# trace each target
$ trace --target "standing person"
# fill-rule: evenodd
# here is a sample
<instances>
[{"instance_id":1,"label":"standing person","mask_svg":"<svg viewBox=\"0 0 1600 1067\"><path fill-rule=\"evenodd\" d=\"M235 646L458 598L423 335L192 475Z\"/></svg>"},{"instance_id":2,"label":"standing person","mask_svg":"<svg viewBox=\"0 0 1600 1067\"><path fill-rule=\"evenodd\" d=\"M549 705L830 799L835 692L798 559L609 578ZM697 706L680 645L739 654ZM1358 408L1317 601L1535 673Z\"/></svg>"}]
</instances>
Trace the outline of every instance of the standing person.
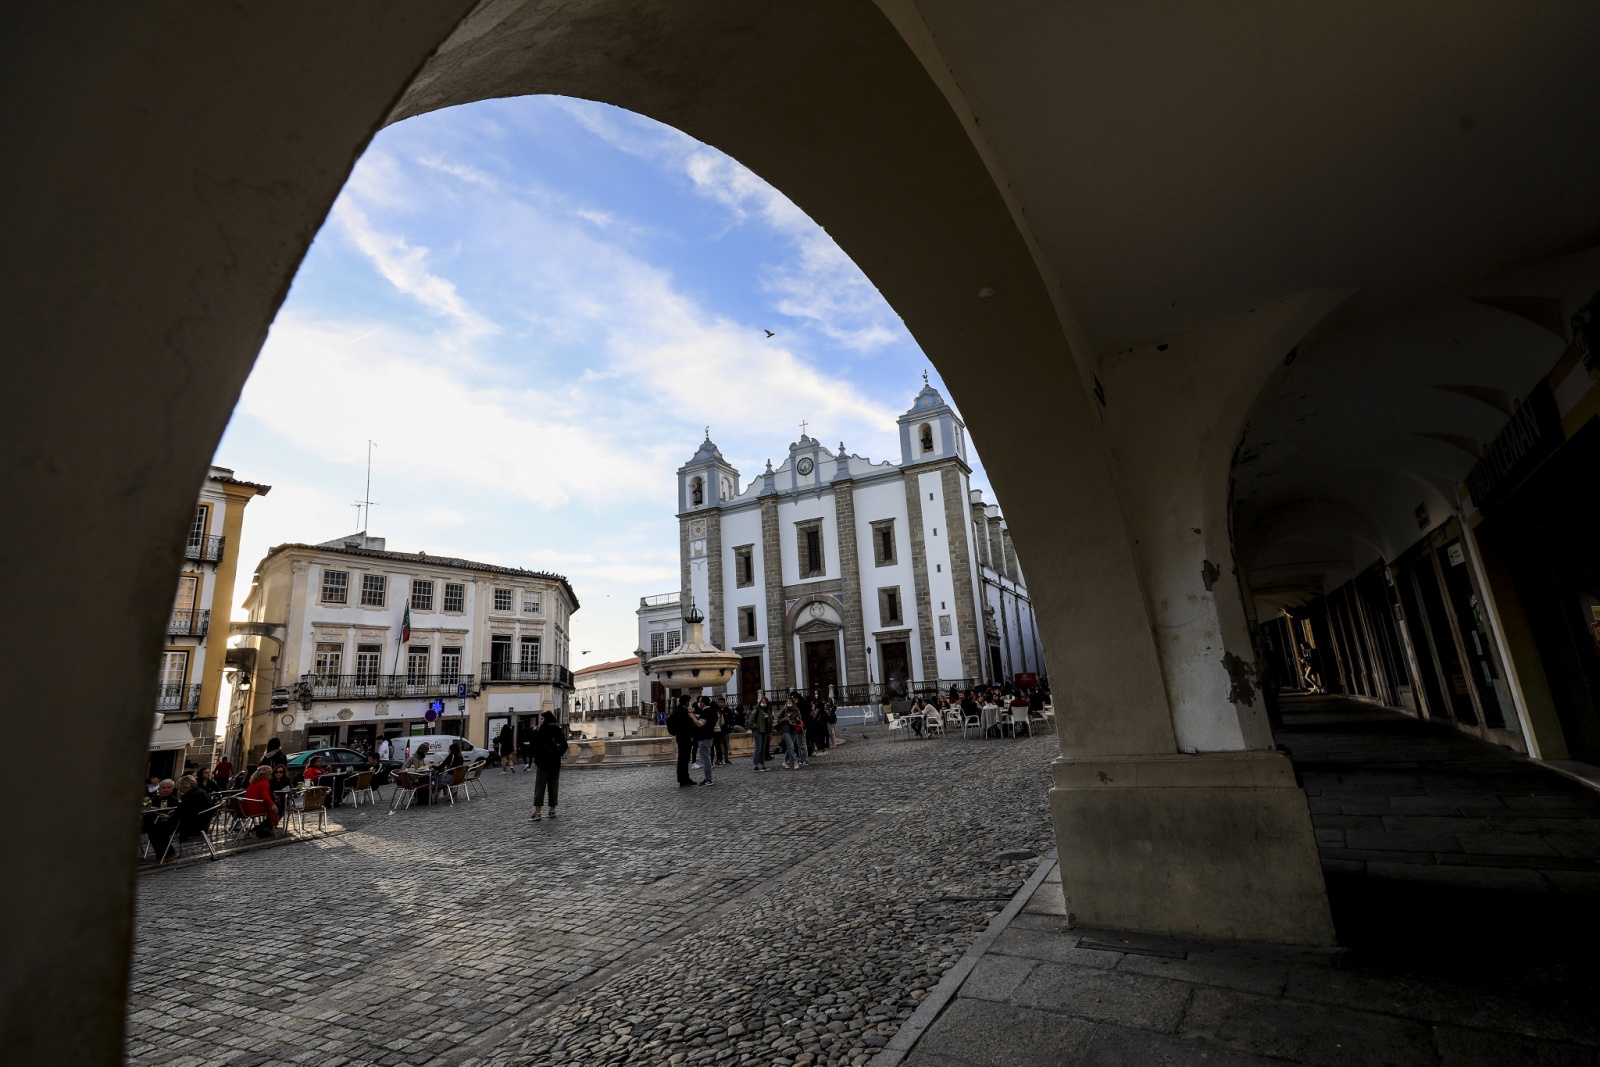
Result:
<instances>
[{"instance_id":1,"label":"standing person","mask_svg":"<svg viewBox=\"0 0 1600 1067\"><path fill-rule=\"evenodd\" d=\"M531 769L533 762L535 729L525 722L518 729L518 748L523 760L523 770Z\"/></svg>"},{"instance_id":2,"label":"standing person","mask_svg":"<svg viewBox=\"0 0 1600 1067\"><path fill-rule=\"evenodd\" d=\"M390 762L392 750L390 740L386 735L379 743L377 751L377 758L382 762Z\"/></svg>"},{"instance_id":3,"label":"standing person","mask_svg":"<svg viewBox=\"0 0 1600 1067\"><path fill-rule=\"evenodd\" d=\"M728 708L725 696L719 696L715 702L714 712L718 718L713 736L713 758L716 765L729 766L729 738L732 727L731 715Z\"/></svg>"},{"instance_id":4,"label":"standing person","mask_svg":"<svg viewBox=\"0 0 1600 1067\"><path fill-rule=\"evenodd\" d=\"M769 703L763 699L756 704L748 719L748 726L752 733L753 747L752 768L758 772L767 770L766 744L768 736L772 730L773 718Z\"/></svg>"},{"instance_id":5,"label":"standing person","mask_svg":"<svg viewBox=\"0 0 1600 1067\"><path fill-rule=\"evenodd\" d=\"M696 739L700 762L703 766L704 776L700 784L704 786L713 785L712 770L714 763L715 738L720 724L720 717L717 707L705 698L701 698L701 707L696 716Z\"/></svg>"},{"instance_id":6,"label":"standing person","mask_svg":"<svg viewBox=\"0 0 1600 1067\"><path fill-rule=\"evenodd\" d=\"M837 704L831 699L827 699L825 707L825 713L828 742L830 746L838 746L845 743L837 728Z\"/></svg>"},{"instance_id":7,"label":"standing person","mask_svg":"<svg viewBox=\"0 0 1600 1067\"><path fill-rule=\"evenodd\" d=\"M549 802L549 818L556 819L557 811L561 762L569 747L566 737L553 712L547 711L542 714L540 725L533 738L534 764L536 769L535 788L535 809L531 816L531 821L540 821L543 817L543 808L547 790Z\"/></svg>"},{"instance_id":8,"label":"standing person","mask_svg":"<svg viewBox=\"0 0 1600 1067\"><path fill-rule=\"evenodd\" d=\"M268 766L287 765L287 758L282 751L281 740L275 737L267 741L265 754L261 763Z\"/></svg>"},{"instance_id":9,"label":"standing person","mask_svg":"<svg viewBox=\"0 0 1600 1067\"><path fill-rule=\"evenodd\" d=\"M689 697L685 695L677 697L665 724L670 735L675 738L677 749L676 770L678 786L683 787L691 786L695 784L689 774L689 768L694 742L694 726L689 706Z\"/></svg>"},{"instance_id":10,"label":"standing person","mask_svg":"<svg viewBox=\"0 0 1600 1067\"><path fill-rule=\"evenodd\" d=\"M219 786L225 788L234 774L234 766L226 754L214 769L213 774L215 780Z\"/></svg>"},{"instance_id":11,"label":"standing person","mask_svg":"<svg viewBox=\"0 0 1600 1067\"><path fill-rule=\"evenodd\" d=\"M764 714L769 725L767 731L764 735L762 741L761 761L764 766L772 758L773 730L777 720L777 715L769 699L763 694L756 703L755 707L757 713Z\"/></svg>"},{"instance_id":12,"label":"standing person","mask_svg":"<svg viewBox=\"0 0 1600 1067\"><path fill-rule=\"evenodd\" d=\"M504 724L496 739L496 749L499 757L500 769L500 774L514 773L514 734L509 718Z\"/></svg>"},{"instance_id":13,"label":"standing person","mask_svg":"<svg viewBox=\"0 0 1600 1067\"><path fill-rule=\"evenodd\" d=\"M778 728L780 732L784 755L784 767L791 770L804 766L806 762L806 751L800 710L792 696L786 702L779 716Z\"/></svg>"}]
</instances>

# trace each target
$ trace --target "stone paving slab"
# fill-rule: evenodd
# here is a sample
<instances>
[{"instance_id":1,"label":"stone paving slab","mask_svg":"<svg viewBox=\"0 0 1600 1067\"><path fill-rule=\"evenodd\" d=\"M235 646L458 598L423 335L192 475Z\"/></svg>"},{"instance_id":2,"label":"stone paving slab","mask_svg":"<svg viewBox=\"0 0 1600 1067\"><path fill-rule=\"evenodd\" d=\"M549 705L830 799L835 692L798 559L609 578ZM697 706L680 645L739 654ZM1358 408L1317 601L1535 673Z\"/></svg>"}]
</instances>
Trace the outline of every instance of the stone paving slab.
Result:
<instances>
[{"instance_id":1,"label":"stone paving slab","mask_svg":"<svg viewBox=\"0 0 1600 1067\"><path fill-rule=\"evenodd\" d=\"M716 768L716 786L679 790L669 768L624 768L565 775L560 819L530 824L532 775L489 776L482 801L384 814L340 813L345 833L140 879L127 1054L130 1063L500 1064L753 1062L862 1065L899 1027L1038 864L1051 842L1046 802L1055 738L988 741L954 738L910 744L854 741L795 772Z\"/></svg>"}]
</instances>

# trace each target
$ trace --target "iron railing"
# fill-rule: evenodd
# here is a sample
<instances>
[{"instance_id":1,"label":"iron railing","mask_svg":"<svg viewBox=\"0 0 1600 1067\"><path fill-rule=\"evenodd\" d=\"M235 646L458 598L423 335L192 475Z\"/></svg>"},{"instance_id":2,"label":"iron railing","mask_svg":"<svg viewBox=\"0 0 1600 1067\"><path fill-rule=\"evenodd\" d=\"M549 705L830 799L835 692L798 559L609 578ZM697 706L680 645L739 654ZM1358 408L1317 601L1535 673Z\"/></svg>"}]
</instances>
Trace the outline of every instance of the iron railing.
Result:
<instances>
[{"instance_id":1,"label":"iron railing","mask_svg":"<svg viewBox=\"0 0 1600 1067\"><path fill-rule=\"evenodd\" d=\"M174 611L170 617L167 632L168 636L204 636L208 633L210 612L209 608L200 610Z\"/></svg>"},{"instance_id":2,"label":"iron railing","mask_svg":"<svg viewBox=\"0 0 1600 1067\"><path fill-rule=\"evenodd\" d=\"M162 684L158 688L156 710L165 713L195 712L199 709L201 685Z\"/></svg>"},{"instance_id":3,"label":"iron railing","mask_svg":"<svg viewBox=\"0 0 1600 1067\"><path fill-rule=\"evenodd\" d=\"M574 710L573 715L578 721L585 721L591 719L626 717L638 717L644 714L644 708L640 705L627 705L621 706L590 709ZM653 721L653 707L649 711Z\"/></svg>"},{"instance_id":4,"label":"iron railing","mask_svg":"<svg viewBox=\"0 0 1600 1067\"><path fill-rule=\"evenodd\" d=\"M481 676L484 685L503 684L513 685L548 684L573 688L573 673L566 667L551 663L534 663L524 664L508 662L486 662L481 665Z\"/></svg>"},{"instance_id":5,"label":"iron railing","mask_svg":"<svg viewBox=\"0 0 1600 1067\"><path fill-rule=\"evenodd\" d=\"M646 608L659 607L677 604L681 603L681 594L676 592L640 597L640 608Z\"/></svg>"},{"instance_id":6,"label":"iron railing","mask_svg":"<svg viewBox=\"0 0 1600 1067\"><path fill-rule=\"evenodd\" d=\"M301 677L302 692L308 689L312 700L415 698L456 698L463 683L469 696L475 692L474 675L467 673L386 675L358 673L337 675L306 674Z\"/></svg>"},{"instance_id":7,"label":"iron railing","mask_svg":"<svg viewBox=\"0 0 1600 1067\"><path fill-rule=\"evenodd\" d=\"M185 546L185 558L194 561L216 562L222 557L226 537L217 536L190 537Z\"/></svg>"}]
</instances>

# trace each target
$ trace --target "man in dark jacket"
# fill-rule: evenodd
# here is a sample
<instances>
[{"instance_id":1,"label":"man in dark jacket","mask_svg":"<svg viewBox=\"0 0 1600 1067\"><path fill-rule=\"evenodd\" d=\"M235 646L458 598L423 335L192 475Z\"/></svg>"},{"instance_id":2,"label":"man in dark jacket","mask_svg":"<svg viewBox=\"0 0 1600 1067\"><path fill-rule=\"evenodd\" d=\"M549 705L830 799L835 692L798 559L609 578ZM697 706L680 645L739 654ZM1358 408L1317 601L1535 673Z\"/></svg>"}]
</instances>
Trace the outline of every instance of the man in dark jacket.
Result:
<instances>
[{"instance_id":1,"label":"man in dark jacket","mask_svg":"<svg viewBox=\"0 0 1600 1067\"><path fill-rule=\"evenodd\" d=\"M669 733L674 737L677 747L676 769L678 785L682 787L693 786L694 782L690 776L688 768L694 749L694 728L689 709L689 697L686 695L676 698L673 708L667 717L666 724Z\"/></svg>"},{"instance_id":2,"label":"man in dark jacket","mask_svg":"<svg viewBox=\"0 0 1600 1067\"><path fill-rule=\"evenodd\" d=\"M695 737L700 760L705 777L699 784L704 786L713 784L712 769L715 759L714 752L715 740L720 724L720 717L717 707L702 696L698 710L692 713L692 720L695 725Z\"/></svg>"},{"instance_id":3,"label":"man in dark jacket","mask_svg":"<svg viewBox=\"0 0 1600 1067\"><path fill-rule=\"evenodd\" d=\"M546 792L549 798L549 818L556 819L561 761L569 747L564 732L553 712L546 711L542 714L540 726L534 733L532 741L533 761L536 769L535 790L535 809L531 817L532 821L541 821Z\"/></svg>"}]
</instances>

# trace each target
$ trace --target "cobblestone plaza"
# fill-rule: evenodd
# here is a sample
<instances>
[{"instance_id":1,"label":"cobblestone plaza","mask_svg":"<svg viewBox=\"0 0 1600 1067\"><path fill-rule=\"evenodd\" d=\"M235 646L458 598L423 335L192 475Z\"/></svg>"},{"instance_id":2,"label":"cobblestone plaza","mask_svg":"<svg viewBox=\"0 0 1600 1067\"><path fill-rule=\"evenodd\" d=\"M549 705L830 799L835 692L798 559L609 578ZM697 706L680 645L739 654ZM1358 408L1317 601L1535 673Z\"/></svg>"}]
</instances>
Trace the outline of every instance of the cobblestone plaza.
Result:
<instances>
[{"instance_id":1,"label":"cobblestone plaza","mask_svg":"<svg viewBox=\"0 0 1600 1067\"><path fill-rule=\"evenodd\" d=\"M1055 737L1009 741L852 742L795 771L754 775L746 764L719 769L714 787L679 790L668 766L566 772L559 820L530 823L532 775L488 776L489 796L455 808L341 811L344 833L153 874L140 880L127 1057L135 1064L436 1064L745 1062L863 1064L882 1046L1029 875L1052 840L1045 802Z\"/></svg>"}]
</instances>

